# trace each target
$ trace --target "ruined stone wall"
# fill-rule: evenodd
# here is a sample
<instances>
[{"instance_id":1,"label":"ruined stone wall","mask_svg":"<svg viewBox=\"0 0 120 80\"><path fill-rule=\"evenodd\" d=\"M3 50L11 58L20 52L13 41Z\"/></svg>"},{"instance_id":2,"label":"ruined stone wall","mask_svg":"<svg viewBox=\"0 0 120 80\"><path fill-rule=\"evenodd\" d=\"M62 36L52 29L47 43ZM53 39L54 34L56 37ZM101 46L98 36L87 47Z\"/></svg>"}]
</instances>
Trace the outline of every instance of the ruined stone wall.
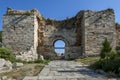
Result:
<instances>
[{"instance_id":1,"label":"ruined stone wall","mask_svg":"<svg viewBox=\"0 0 120 80\"><path fill-rule=\"evenodd\" d=\"M37 18L35 14L30 14L29 12L31 11L19 11L8 9L7 13L3 16L3 38L2 36L3 40L3 46L6 47L11 48L14 52L16 54L16 58L28 61L37 59L37 53L36 49L38 44L37 40L38 40L37 32L38 28Z\"/></svg>"},{"instance_id":2,"label":"ruined stone wall","mask_svg":"<svg viewBox=\"0 0 120 80\"><path fill-rule=\"evenodd\" d=\"M65 43L66 44L65 49L65 56L67 59L69 55L70 58L74 58L77 57L81 55L81 47L80 40L81 40L78 34L80 34L80 32L78 32L78 31L81 26L77 28L75 24L77 20L76 19L75 17L61 21L57 21L49 19L46 20L45 23L44 27L43 32L44 35L42 36L44 37L43 40L43 46L40 46L39 51L40 50L39 53L42 53L42 55L47 55L45 54L52 56L52 57L55 56L54 47L54 42L57 40L63 40ZM40 48L41 48L42 48L41 51ZM74 50L72 49L73 47L74 49Z\"/></svg>"},{"instance_id":3,"label":"ruined stone wall","mask_svg":"<svg viewBox=\"0 0 120 80\"><path fill-rule=\"evenodd\" d=\"M103 11L90 11L92 10L81 11L75 16L71 18L68 18L64 20L59 21L59 20L46 19L36 10L35 9L26 11L18 10L13 10L9 8L7 11L7 12L3 17L3 44L5 47L9 47L13 49L17 56L17 58L23 59L26 60L27 58L28 62L30 60L37 59L37 54L35 53L38 53L38 55L42 55L46 58L49 58L54 59L56 55L54 51L54 42L57 40L63 40L65 43L65 54L64 54L66 59L75 58L77 58L84 55L95 55L99 54L102 46L102 43L106 37L111 43L111 46L114 47L116 46L116 34L115 23L114 12L112 9L108 9Z\"/></svg>"},{"instance_id":4,"label":"ruined stone wall","mask_svg":"<svg viewBox=\"0 0 120 80\"><path fill-rule=\"evenodd\" d=\"M116 37L115 22L114 11L112 9L108 9L106 10L97 12L95 11L89 11L89 10L84 12L84 18L85 22L84 23L84 27L85 29L83 37L84 36L85 36L84 49L85 52L83 52L87 55L99 54L102 46L102 43L106 37L108 40L109 41L110 41L112 47L115 47L116 45Z\"/></svg>"},{"instance_id":5,"label":"ruined stone wall","mask_svg":"<svg viewBox=\"0 0 120 80\"><path fill-rule=\"evenodd\" d=\"M116 29L117 37L117 41L116 42L118 47L120 44L120 24L116 24Z\"/></svg>"}]
</instances>

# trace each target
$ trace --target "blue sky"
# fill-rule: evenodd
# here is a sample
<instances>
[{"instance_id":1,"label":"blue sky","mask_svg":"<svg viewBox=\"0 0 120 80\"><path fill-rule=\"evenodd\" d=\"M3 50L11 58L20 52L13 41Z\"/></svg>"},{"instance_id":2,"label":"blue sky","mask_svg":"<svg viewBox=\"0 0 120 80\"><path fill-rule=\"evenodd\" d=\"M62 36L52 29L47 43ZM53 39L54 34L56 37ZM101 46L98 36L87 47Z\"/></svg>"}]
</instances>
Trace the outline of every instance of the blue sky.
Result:
<instances>
[{"instance_id":1,"label":"blue sky","mask_svg":"<svg viewBox=\"0 0 120 80\"><path fill-rule=\"evenodd\" d=\"M115 21L119 23L120 23L120 0L0 0L0 30L2 30L2 17L4 13L5 15L7 7L10 7L14 9L21 10L30 10L35 8L43 15L45 16L43 17L59 20L65 19L66 17L70 17L74 16L81 10L98 10L96 11L103 10L109 8L113 8L115 12ZM60 42L57 44L61 45L62 43Z\"/></svg>"},{"instance_id":2,"label":"blue sky","mask_svg":"<svg viewBox=\"0 0 120 80\"><path fill-rule=\"evenodd\" d=\"M51 18L59 20L64 19L67 17L71 17L75 15L81 10L103 10L109 8L113 8L115 11L116 22L120 23L120 0L0 0L0 31L2 28L2 15L5 14L7 7L10 7L14 9L23 10L29 10L35 8L39 10L39 12L47 18Z\"/></svg>"},{"instance_id":3,"label":"blue sky","mask_svg":"<svg viewBox=\"0 0 120 80\"><path fill-rule=\"evenodd\" d=\"M54 44L54 47L61 47L61 48L65 47L65 42L61 40L57 40ZM55 49L55 52L58 53L64 53L65 51L65 49Z\"/></svg>"}]
</instances>

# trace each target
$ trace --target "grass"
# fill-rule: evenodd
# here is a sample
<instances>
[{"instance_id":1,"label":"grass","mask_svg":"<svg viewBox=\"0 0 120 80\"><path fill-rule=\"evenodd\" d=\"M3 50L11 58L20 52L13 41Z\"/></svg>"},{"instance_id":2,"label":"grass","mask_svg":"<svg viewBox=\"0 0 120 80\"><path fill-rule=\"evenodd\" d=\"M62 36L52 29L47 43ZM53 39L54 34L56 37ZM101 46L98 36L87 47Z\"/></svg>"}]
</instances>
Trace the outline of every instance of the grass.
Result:
<instances>
[{"instance_id":1,"label":"grass","mask_svg":"<svg viewBox=\"0 0 120 80\"><path fill-rule=\"evenodd\" d=\"M8 76L6 77L10 78L18 80L22 80L25 76L37 76L43 68L45 65L46 64L34 63L28 63L24 64L24 65L25 66L13 68L14 69L10 72L5 73L1 73L0 76Z\"/></svg>"},{"instance_id":2,"label":"grass","mask_svg":"<svg viewBox=\"0 0 120 80\"><path fill-rule=\"evenodd\" d=\"M21 67L13 67L13 70L11 72L1 73L0 72L0 77L3 76L8 76L6 77L10 78L18 80L22 80L25 76L37 76L44 67L46 65L51 61L49 60L43 60L45 61L39 60L27 62L22 61L18 60L18 62L21 62L25 64Z\"/></svg>"},{"instance_id":3,"label":"grass","mask_svg":"<svg viewBox=\"0 0 120 80\"><path fill-rule=\"evenodd\" d=\"M47 65L50 61L51 60L39 60L26 62L27 61L16 60L16 62L20 62L25 64L30 63L38 63Z\"/></svg>"},{"instance_id":4,"label":"grass","mask_svg":"<svg viewBox=\"0 0 120 80\"><path fill-rule=\"evenodd\" d=\"M81 62L87 65L90 65L96 62L97 61L99 61L100 57L85 57L87 58L82 58L74 60L77 62Z\"/></svg>"},{"instance_id":5,"label":"grass","mask_svg":"<svg viewBox=\"0 0 120 80\"><path fill-rule=\"evenodd\" d=\"M96 71L97 70L101 70L105 72L106 72L107 75L105 76L110 77L119 77L120 79L120 55L116 55L115 59L111 60L112 59L108 59L108 63L106 63L106 59L100 59L100 57L89 57L77 59L74 61L79 62L81 62L87 65L89 65L89 68Z\"/></svg>"}]
</instances>

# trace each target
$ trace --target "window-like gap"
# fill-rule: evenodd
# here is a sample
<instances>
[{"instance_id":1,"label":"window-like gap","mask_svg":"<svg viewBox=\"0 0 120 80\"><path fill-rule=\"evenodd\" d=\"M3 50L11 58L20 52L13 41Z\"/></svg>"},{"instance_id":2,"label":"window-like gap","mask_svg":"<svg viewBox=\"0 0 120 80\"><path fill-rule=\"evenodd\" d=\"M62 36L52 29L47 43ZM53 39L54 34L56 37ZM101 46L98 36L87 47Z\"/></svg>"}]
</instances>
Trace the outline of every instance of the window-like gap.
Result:
<instances>
[{"instance_id":1,"label":"window-like gap","mask_svg":"<svg viewBox=\"0 0 120 80\"><path fill-rule=\"evenodd\" d=\"M59 40L55 41L54 45L54 49L55 53L60 54L64 54L65 52L65 42L62 40Z\"/></svg>"}]
</instances>

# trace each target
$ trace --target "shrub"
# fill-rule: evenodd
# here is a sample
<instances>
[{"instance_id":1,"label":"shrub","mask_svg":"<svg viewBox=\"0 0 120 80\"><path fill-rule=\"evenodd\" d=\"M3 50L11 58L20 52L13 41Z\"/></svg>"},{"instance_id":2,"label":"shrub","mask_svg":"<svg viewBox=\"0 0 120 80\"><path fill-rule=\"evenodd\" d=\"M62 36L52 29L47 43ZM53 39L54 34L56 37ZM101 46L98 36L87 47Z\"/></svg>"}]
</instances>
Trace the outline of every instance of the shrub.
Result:
<instances>
[{"instance_id":1,"label":"shrub","mask_svg":"<svg viewBox=\"0 0 120 80\"><path fill-rule=\"evenodd\" d=\"M108 57L108 53L110 53L111 49L112 49L110 45L110 43L107 39L106 37L105 40L102 45L103 45L103 49L102 47L101 53L101 55L102 53L101 58L105 58L106 57L107 58Z\"/></svg>"},{"instance_id":2,"label":"shrub","mask_svg":"<svg viewBox=\"0 0 120 80\"><path fill-rule=\"evenodd\" d=\"M101 69L106 72L109 72L112 73L110 72L115 73L119 73L120 75L120 54L116 54L118 53L110 47L110 41L109 43L107 39L105 39L105 40L102 45L103 45L103 47L101 51L100 56L101 59L90 66L94 69Z\"/></svg>"},{"instance_id":3,"label":"shrub","mask_svg":"<svg viewBox=\"0 0 120 80\"><path fill-rule=\"evenodd\" d=\"M114 66L115 68L113 61L109 62L110 63L103 65L105 66L101 68L106 72L112 71L110 72L114 71Z\"/></svg>"},{"instance_id":4,"label":"shrub","mask_svg":"<svg viewBox=\"0 0 120 80\"><path fill-rule=\"evenodd\" d=\"M14 62L15 60L15 55L13 55L13 54L9 49L0 47L0 58L4 58L6 60L11 60L9 61Z\"/></svg>"},{"instance_id":5,"label":"shrub","mask_svg":"<svg viewBox=\"0 0 120 80\"><path fill-rule=\"evenodd\" d=\"M104 61L102 60L100 60L96 62L89 67L92 68L96 70L97 69L102 69L103 65L104 65Z\"/></svg>"},{"instance_id":6,"label":"shrub","mask_svg":"<svg viewBox=\"0 0 120 80\"><path fill-rule=\"evenodd\" d=\"M117 54L115 50L111 50L111 51L108 55L111 60L115 59L115 58Z\"/></svg>"},{"instance_id":7,"label":"shrub","mask_svg":"<svg viewBox=\"0 0 120 80\"><path fill-rule=\"evenodd\" d=\"M107 65L106 63L106 59L102 60L100 60L91 65L90 68L95 69L93 70L101 69L106 72L109 72L118 73L116 74L120 73L120 59L116 58L118 59L115 58L114 60L109 59Z\"/></svg>"},{"instance_id":8,"label":"shrub","mask_svg":"<svg viewBox=\"0 0 120 80\"><path fill-rule=\"evenodd\" d=\"M118 46L116 46L116 50L120 50L120 45Z\"/></svg>"},{"instance_id":9,"label":"shrub","mask_svg":"<svg viewBox=\"0 0 120 80\"><path fill-rule=\"evenodd\" d=\"M104 50L101 50L100 57L101 59L105 59L106 55L104 52Z\"/></svg>"}]
</instances>

